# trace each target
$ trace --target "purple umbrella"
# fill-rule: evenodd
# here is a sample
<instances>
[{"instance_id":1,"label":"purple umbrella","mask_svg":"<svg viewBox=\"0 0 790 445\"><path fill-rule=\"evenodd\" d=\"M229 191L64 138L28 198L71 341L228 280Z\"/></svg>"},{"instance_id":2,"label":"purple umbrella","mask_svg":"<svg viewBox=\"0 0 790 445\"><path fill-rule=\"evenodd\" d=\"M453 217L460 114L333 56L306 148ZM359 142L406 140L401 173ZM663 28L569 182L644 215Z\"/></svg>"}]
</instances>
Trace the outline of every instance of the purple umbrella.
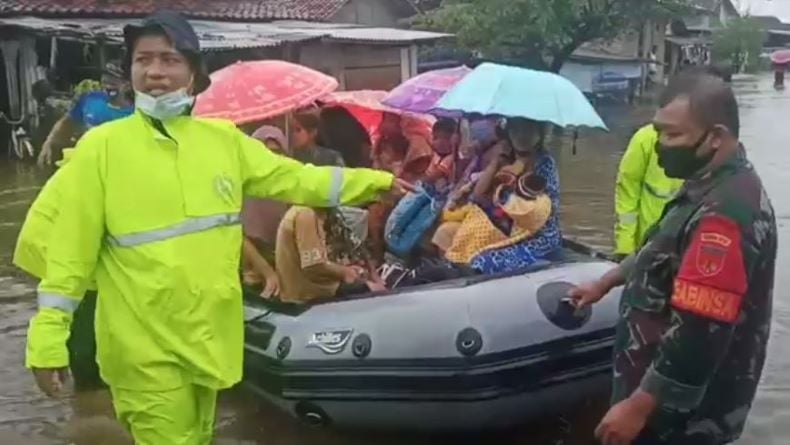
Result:
<instances>
[{"instance_id":1,"label":"purple umbrella","mask_svg":"<svg viewBox=\"0 0 790 445\"><path fill-rule=\"evenodd\" d=\"M385 105L408 112L424 114L428 114L447 91L473 70L465 66L458 67L426 72L406 81L394 89L383 101Z\"/></svg>"}]
</instances>

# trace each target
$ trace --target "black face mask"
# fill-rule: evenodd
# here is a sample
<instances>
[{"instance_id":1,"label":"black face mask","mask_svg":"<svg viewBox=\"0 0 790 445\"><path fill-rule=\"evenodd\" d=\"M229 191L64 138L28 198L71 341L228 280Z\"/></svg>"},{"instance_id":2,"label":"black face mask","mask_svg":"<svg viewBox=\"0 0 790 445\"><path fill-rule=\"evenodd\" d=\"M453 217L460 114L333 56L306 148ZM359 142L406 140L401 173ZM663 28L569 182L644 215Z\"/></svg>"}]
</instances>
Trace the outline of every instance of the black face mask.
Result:
<instances>
[{"instance_id":1,"label":"black face mask","mask_svg":"<svg viewBox=\"0 0 790 445\"><path fill-rule=\"evenodd\" d=\"M657 148L658 160L659 165L663 168L667 176L672 178L687 179L691 178L711 162L715 154L711 152L703 157L697 157L697 150L704 144L710 132L706 132L698 142L692 146L665 146L659 144Z\"/></svg>"}]
</instances>

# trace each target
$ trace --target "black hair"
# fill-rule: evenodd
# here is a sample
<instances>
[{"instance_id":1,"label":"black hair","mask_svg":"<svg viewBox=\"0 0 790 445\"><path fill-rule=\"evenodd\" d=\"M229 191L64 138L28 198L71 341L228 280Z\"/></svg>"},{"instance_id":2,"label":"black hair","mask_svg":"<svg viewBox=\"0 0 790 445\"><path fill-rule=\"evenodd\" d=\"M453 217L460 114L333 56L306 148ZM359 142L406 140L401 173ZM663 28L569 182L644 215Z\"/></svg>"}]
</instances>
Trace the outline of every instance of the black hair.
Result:
<instances>
[{"instance_id":1,"label":"black hair","mask_svg":"<svg viewBox=\"0 0 790 445\"><path fill-rule=\"evenodd\" d=\"M340 106L324 107L320 113L319 145L335 150L341 154L347 167L354 168L370 168L370 137L365 129L346 108Z\"/></svg>"},{"instance_id":2,"label":"black hair","mask_svg":"<svg viewBox=\"0 0 790 445\"><path fill-rule=\"evenodd\" d=\"M320 129L320 119L318 114L313 112L303 112L294 115L294 120L304 129L310 131L314 131L318 133Z\"/></svg>"},{"instance_id":3,"label":"black hair","mask_svg":"<svg viewBox=\"0 0 790 445\"><path fill-rule=\"evenodd\" d=\"M131 67L133 63L133 55L136 44L143 37L164 37L169 38L167 34L163 28L159 26L148 26L141 29L137 35L133 39L127 40L127 44L123 60L122 68L127 78L131 78Z\"/></svg>"},{"instance_id":4,"label":"black hair","mask_svg":"<svg viewBox=\"0 0 790 445\"><path fill-rule=\"evenodd\" d=\"M34 99L40 104L47 100L47 99L55 94L55 90L50 81L46 79L42 79L35 82L32 86L32 94Z\"/></svg>"},{"instance_id":5,"label":"black hair","mask_svg":"<svg viewBox=\"0 0 790 445\"><path fill-rule=\"evenodd\" d=\"M665 107L678 98L684 97L688 99L692 116L701 124L707 128L719 125L725 126L737 139L740 134L740 121L738 104L733 91L722 78L695 70L691 70L681 73L672 78L660 97L660 107Z\"/></svg>"},{"instance_id":6,"label":"black hair","mask_svg":"<svg viewBox=\"0 0 790 445\"><path fill-rule=\"evenodd\" d=\"M168 41L172 41L165 29L158 25L151 25L142 28L132 41L129 41L127 45L122 68L127 78L131 78L131 68L133 61L133 57L134 49L138 41L143 37L165 37ZM203 70L203 62L200 54L189 51L179 51L186 59L192 71L197 74Z\"/></svg>"},{"instance_id":7,"label":"black hair","mask_svg":"<svg viewBox=\"0 0 790 445\"><path fill-rule=\"evenodd\" d=\"M455 134L458 128L458 124L455 120L448 118L440 118L434 123L432 131L435 133L440 132L452 134Z\"/></svg>"},{"instance_id":8,"label":"black hair","mask_svg":"<svg viewBox=\"0 0 790 445\"><path fill-rule=\"evenodd\" d=\"M382 138L379 143L380 147L386 145L390 147L394 151L401 157L406 157L410 144L409 140L405 136L401 135L396 135Z\"/></svg>"}]
</instances>

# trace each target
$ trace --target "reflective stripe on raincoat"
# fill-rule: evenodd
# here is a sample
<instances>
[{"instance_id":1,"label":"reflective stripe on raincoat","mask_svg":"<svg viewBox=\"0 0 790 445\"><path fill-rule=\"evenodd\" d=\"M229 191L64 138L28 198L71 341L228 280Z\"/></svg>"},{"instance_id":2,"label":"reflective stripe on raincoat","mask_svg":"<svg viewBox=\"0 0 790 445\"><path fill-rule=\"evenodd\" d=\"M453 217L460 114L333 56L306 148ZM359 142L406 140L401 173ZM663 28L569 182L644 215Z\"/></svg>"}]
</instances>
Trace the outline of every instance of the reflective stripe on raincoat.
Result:
<instances>
[{"instance_id":1,"label":"reflective stripe on raincoat","mask_svg":"<svg viewBox=\"0 0 790 445\"><path fill-rule=\"evenodd\" d=\"M656 148L658 141L658 134L652 125L647 125L639 130L633 137L621 161L618 173L615 194L616 219L615 234L616 247L615 254L632 254L640 247L649 228L659 220L665 205L683 184L683 180L668 178L658 163Z\"/></svg>"},{"instance_id":2,"label":"reflective stripe on raincoat","mask_svg":"<svg viewBox=\"0 0 790 445\"><path fill-rule=\"evenodd\" d=\"M258 141L244 135L229 122L188 117L175 118L163 124L164 134L139 112L134 115L90 130L79 142L63 192L62 205L48 247L46 276L39 288L39 311L31 322L28 338L27 366L39 368L63 367L67 365L66 339L71 318L90 277L96 276L99 294L96 321L97 348L102 377L111 387L147 391L167 390L193 384L217 389L231 386L241 379L243 344L243 313L238 269L243 238L239 218L243 196L278 199L309 206L358 205L372 200L392 186L393 176L388 173L306 165L271 153Z\"/></svg>"}]
</instances>

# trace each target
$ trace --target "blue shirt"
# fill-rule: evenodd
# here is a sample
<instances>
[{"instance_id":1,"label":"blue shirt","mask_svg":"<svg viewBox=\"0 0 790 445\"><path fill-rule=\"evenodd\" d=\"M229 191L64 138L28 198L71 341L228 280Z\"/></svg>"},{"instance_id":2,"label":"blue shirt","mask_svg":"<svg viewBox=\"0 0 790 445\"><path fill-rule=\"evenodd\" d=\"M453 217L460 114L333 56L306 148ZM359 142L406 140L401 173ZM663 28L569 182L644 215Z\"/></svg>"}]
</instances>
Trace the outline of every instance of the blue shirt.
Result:
<instances>
[{"instance_id":1,"label":"blue shirt","mask_svg":"<svg viewBox=\"0 0 790 445\"><path fill-rule=\"evenodd\" d=\"M84 94L80 97L69 113L69 117L74 121L89 129L107 122L126 117L130 115L134 112L134 107L129 107L119 108L112 105L110 96L106 92L100 91L95 91Z\"/></svg>"}]
</instances>

